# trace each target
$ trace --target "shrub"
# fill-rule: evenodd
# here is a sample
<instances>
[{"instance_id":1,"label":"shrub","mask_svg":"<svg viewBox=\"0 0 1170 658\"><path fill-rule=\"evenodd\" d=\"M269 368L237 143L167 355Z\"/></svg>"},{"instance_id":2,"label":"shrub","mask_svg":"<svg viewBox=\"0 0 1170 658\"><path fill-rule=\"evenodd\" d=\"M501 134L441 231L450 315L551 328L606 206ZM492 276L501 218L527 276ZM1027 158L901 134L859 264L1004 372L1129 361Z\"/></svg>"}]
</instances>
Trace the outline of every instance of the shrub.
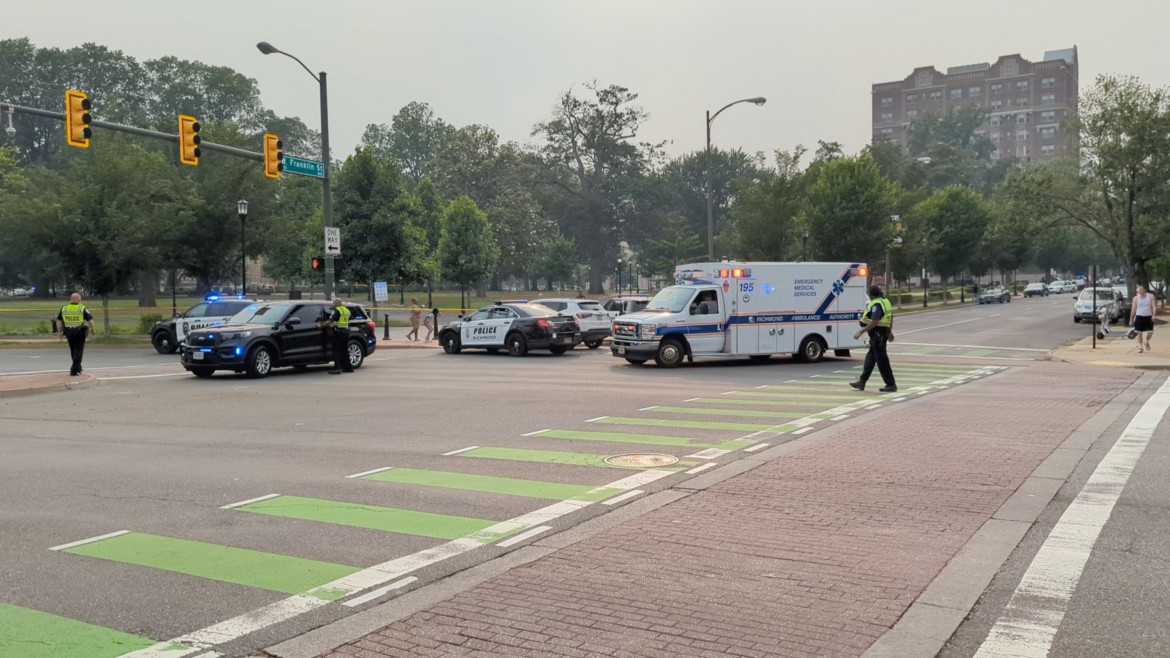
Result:
<instances>
[{"instance_id":1,"label":"shrub","mask_svg":"<svg viewBox=\"0 0 1170 658\"><path fill-rule=\"evenodd\" d=\"M138 329L136 333L143 334L150 334L155 324L163 319L162 315L157 313L143 314L139 319Z\"/></svg>"}]
</instances>

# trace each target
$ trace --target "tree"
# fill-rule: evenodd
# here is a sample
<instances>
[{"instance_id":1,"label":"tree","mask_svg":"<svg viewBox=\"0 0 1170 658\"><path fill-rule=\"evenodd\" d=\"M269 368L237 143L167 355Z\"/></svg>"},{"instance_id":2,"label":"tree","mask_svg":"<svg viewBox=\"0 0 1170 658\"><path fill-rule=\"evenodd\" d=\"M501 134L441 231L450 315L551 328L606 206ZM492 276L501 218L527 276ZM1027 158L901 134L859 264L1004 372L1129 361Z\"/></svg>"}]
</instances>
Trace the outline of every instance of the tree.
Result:
<instances>
[{"instance_id":1,"label":"tree","mask_svg":"<svg viewBox=\"0 0 1170 658\"><path fill-rule=\"evenodd\" d=\"M677 214L669 215L662 221L660 238L648 240L644 245L641 272L651 278L665 277L672 278L677 265L702 257L704 253L702 241L687 219Z\"/></svg>"},{"instance_id":2,"label":"tree","mask_svg":"<svg viewBox=\"0 0 1170 658\"><path fill-rule=\"evenodd\" d=\"M816 171L816 179L807 192L808 204L806 214L810 236L810 248L820 260L875 261L884 258L886 247L891 238L890 220L897 192L896 187L882 177L872 157L865 154L855 157L847 157L822 164Z\"/></svg>"},{"instance_id":3,"label":"tree","mask_svg":"<svg viewBox=\"0 0 1170 658\"><path fill-rule=\"evenodd\" d=\"M804 153L802 146L791 152L776 151L776 170L762 174L758 182L745 184L737 204L731 214L731 250L739 259L754 260L804 259L807 255L801 253L802 245L793 243L796 221L804 207L807 180L800 168L800 160Z\"/></svg>"},{"instance_id":4,"label":"tree","mask_svg":"<svg viewBox=\"0 0 1170 658\"><path fill-rule=\"evenodd\" d=\"M764 176L758 159L739 150L725 150L713 148L709 154L705 151L698 151L670 160L655 177L662 188L662 210L664 214L675 214L689 219L693 232L700 235L705 247L707 237L706 194L705 181L709 171L711 189L713 222L717 232L724 232L729 215L745 190ZM646 230L646 238L656 237L657 222L653 222Z\"/></svg>"},{"instance_id":5,"label":"tree","mask_svg":"<svg viewBox=\"0 0 1170 658\"><path fill-rule=\"evenodd\" d=\"M555 285L559 283L563 291L565 283L572 284L572 280L578 264L576 248L572 241L562 236L558 236L552 240L545 243L541 248L542 253L535 269L536 275L547 279L547 290L553 290Z\"/></svg>"},{"instance_id":6,"label":"tree","mask_svg":"<svg viewBox=\"0 0 1170 658\"><path fill-rule=\"evenodd\" d=\"M981 196L969 189L959 186L952 186L938 192L915 206L911 212L910 223L914 227L913 235L925 248L926 262L930 268L944 277L952 277L971 267L990 222L990 216L986 205Z\"/></svg>"},{"instance_id":7,"label":"tree","mask_svg":"<svg viewBox=\"0 0 1170 658\"><path fill-rule=\"evenodd\" d=\"M390 126L383 124L371 124L367 126L361 141L363 146L372 147L379 156L391 158L401 170L403 176L411 186L419 184L424 178L435 178L433 165L441 143L454 128L436 116L428 104L415 101L406 105L393 117Z\"/></svg>"},{"instance_id":8,"label":"tree","mask_svg":"<svg viewBox=\"0 0 1170 658\"><path fill-rule=\"evenodd\" d=\"M449 279L465 287L490 275L495 268L499 253L486 216L470 198L464 196L451 202L444 213L442 232L439 245L440 264Z\"/></svg>"}]
</instances>

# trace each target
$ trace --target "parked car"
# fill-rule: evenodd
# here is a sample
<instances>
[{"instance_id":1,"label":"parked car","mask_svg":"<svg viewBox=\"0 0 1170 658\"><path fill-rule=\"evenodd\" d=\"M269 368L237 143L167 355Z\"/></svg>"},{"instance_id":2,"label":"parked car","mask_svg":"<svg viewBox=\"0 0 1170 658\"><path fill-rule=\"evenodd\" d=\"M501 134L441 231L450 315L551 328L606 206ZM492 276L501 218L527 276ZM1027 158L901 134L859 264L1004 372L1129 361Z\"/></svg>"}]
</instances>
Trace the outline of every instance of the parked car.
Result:
<instances>
[{"instance_id":1,"label":"parked car","mask_svg":"<svg viewBox=\"0 0 1170 658\"><path fill-rule=\"evenodd\" d=\"M560 315L547 307L532 303L501 301L444 325L439 332L439 340L446 354L458 354L466 348L482 348L493 353L505 348L512 356L525 356L532 349L546 349L555 355L563 354L581 341L581 333L575 318L568 315Z\"/></svg>"},{"instance_id":2,"label":"parked car","mask_svg":"<svg viewBox=\"0 0 1170 658\"><path fill-rule=\"evenodd\" d=\"M190 332L196 329L219 326L226 323L235 315L250 305L260 303L257 299L222 299L218 294L207 295L206 300L195 305L174 317L161 320L154 325L151 334L151 342L159 354L171 354L177 351Z\"/></svg>"},{"instance_id":3,"label":"parked car","mask_svg":"<svg viewBox=\"0 0 1170 658\"><path fill-rule=\"evenodd\" d=\"M607 299L602 303L605 310L609 315L611 320L620 316L641 311L648 305L651 299L650 295L623 295Z\"/></svg>"},{"instance_id":4,"label":"parked car","mask_svg":"<svg viewBox=\"0 0 1170 658\"><path fill-rule=\"evenodd\" d=\"M996 287L987 289L981 292L978 300L979 304L992 303L1010 303L1011 299L1011 292L1001 287Z\"/></svg>"},{"instance_id":5,"label":"parked car","mask_svg":"<svg viewBox=\"0 0 1170 658\"><path fill-rule=\"evenodd\" d=\"M1112 288L1087 288L1080 293L1074 304L1074 322L1079 322L1083 320L1092 321L1094 317L1104 315L1112 322L1116 322L1122 318L1122 308L1121 301L1124 296ZM1096 297L1096 311L1093 305L1094 293ZM1128 316L1124 316L1127 321Z\"/></svg>"},{"instance_id":6,"label":"parked car","mask_svg":"<svg viewBox=\"0 0 1170 658\"><path fill-rule=\"evenodd\" d=\"M1115 284L1111 287L1119 296L1122 319L1123 323L1128 325L1129 321L1132 299L1129 294L1127 286L1124 283L1120 284Z\"/></svg>"},{"instance_id":7,"label":"parked car","mask_svg":"<svg viewBox=\"0 0 1170 658\"><path fill-rule=\"evenodd\" d=\"M605 339L611 335L612 325L609 314L604 310L598 301L589 299L549 298L532 300L530 303L543 306L561 314L575 317L582 335L582 342L588 349L597 349L602 345Z\"/></svg>"},{"instance_id":8,"label":"parked car","mask_svg":"<svg viewBox=\"0 0 1170 658\"><path fill-rule=\"evenodd\" d=\"M1076 292L1077 288L1074 282L1063 280L1055 280L1048 285L1048 289L1050 293L1061 293Z\"/></svg>"},{"instance_id":9,"label":"parked car","mask_svg":"<svg viewBox=\"0 0 1170 658\"><path fill-rule=\"evenodd\" d=\"M1023 292L1023 297L1031 297L1036 296L1043 297L1049 294L1048 288L1043 282L1029 283Z\"/></svg>"}]
</instances>

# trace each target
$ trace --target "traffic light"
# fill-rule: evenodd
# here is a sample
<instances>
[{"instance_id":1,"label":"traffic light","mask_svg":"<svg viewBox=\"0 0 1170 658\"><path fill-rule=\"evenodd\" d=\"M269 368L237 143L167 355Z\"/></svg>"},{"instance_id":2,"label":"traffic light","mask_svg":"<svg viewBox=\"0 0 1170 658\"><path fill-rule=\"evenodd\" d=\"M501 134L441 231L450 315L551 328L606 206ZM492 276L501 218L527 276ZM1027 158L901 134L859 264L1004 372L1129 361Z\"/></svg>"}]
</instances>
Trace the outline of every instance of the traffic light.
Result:
<instances>
[{"instance_id":1,"label":"traffic light","mask_svg":"<svg viewBox=\"0 0 1170 658\"><path fill-rule=\"evenodd\" d=\"M68 145L84 148L88 148L92 131L90 127L92 117L89 112L92 104L85 93L67 89L66 96L66 115L67 141Z\"/></svg>"},{"instance_id":2,"label":"traffic light","mask_svg":"<svg viewBox=\"0 0 1170 658\"><path fill-rule=\"evenodd\" d=\"M265 175L270 178L279 179L283 168L283 163L282 142L276 134L266 133L264 139L264 159Z\"/></svg>"},{"instance_id":3,"label":"traffic light","mask_svg":"<svg viewBox=\"0 0 1170 658\"><path fill-rule=\"evenodd\" d=\"M187 115L179 115L180 160L181 164L198 165L201 154L199 132L202 127L195 117Z\"/></svg>"},{"instance_id":4,"label":"traffic light","mask_svg":"<svg viewBox=\"0 0 1170 658\"><path fill-rule=\"evenodd\" d=\"M314 271L319 271L323 272L325 269L325 262L323 257L313 257L311 260L311 269Z\"/></svg>"}]
</instances>

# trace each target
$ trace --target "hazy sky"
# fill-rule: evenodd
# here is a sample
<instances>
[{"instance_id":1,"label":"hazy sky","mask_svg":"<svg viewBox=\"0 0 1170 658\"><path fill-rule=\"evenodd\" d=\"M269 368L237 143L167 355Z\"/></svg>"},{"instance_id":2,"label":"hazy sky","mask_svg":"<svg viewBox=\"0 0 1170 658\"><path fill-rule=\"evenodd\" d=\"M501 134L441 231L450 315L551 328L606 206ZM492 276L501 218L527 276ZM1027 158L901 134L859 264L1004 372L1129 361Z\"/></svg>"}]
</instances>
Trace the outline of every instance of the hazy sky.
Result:
<instances>
[{"instance_id":1,"label":"hazy sky","mask_svg":"<svg viewBox=\"0 0 1170 658\"><path fill-rule=\"evenodd\" d=\"M367 123L387 123L399 108L411 101L428 102L440 117L457 126L480 122L494 128L504 140L531 141L531 126L548 117L559 93L591 80L630 87L651 117L641 135L648 141L666 140L671 155L704 147L704 113L744 97L766 96L766 106L739 105L721 115L712 130L716 146L766 152L837 139L852 153L870 141L870 84L904 78L918 65L950 66L993 61L1001 54L1019 53L1029 60L1041 60L1044 51L1079 46L1082 89L1101 73L1131 73L1158 87L1170 85L1170 60L1166 48L1170 3L1165 0L1022 0L984 3L943 0L429 0L236 1L27 0L7 3L0 15L0 38L29 37L36 46L68 48L90 40L142 60L169 55L232 68L258 81L264 103L279 114L298 116L314 129L320 125L316 84L293 60L277 55L261 56L254 44L264 39L297 56L315 71L328 72L333 157L343 157L353 149Z\"/></svg>"}]
</instances>

